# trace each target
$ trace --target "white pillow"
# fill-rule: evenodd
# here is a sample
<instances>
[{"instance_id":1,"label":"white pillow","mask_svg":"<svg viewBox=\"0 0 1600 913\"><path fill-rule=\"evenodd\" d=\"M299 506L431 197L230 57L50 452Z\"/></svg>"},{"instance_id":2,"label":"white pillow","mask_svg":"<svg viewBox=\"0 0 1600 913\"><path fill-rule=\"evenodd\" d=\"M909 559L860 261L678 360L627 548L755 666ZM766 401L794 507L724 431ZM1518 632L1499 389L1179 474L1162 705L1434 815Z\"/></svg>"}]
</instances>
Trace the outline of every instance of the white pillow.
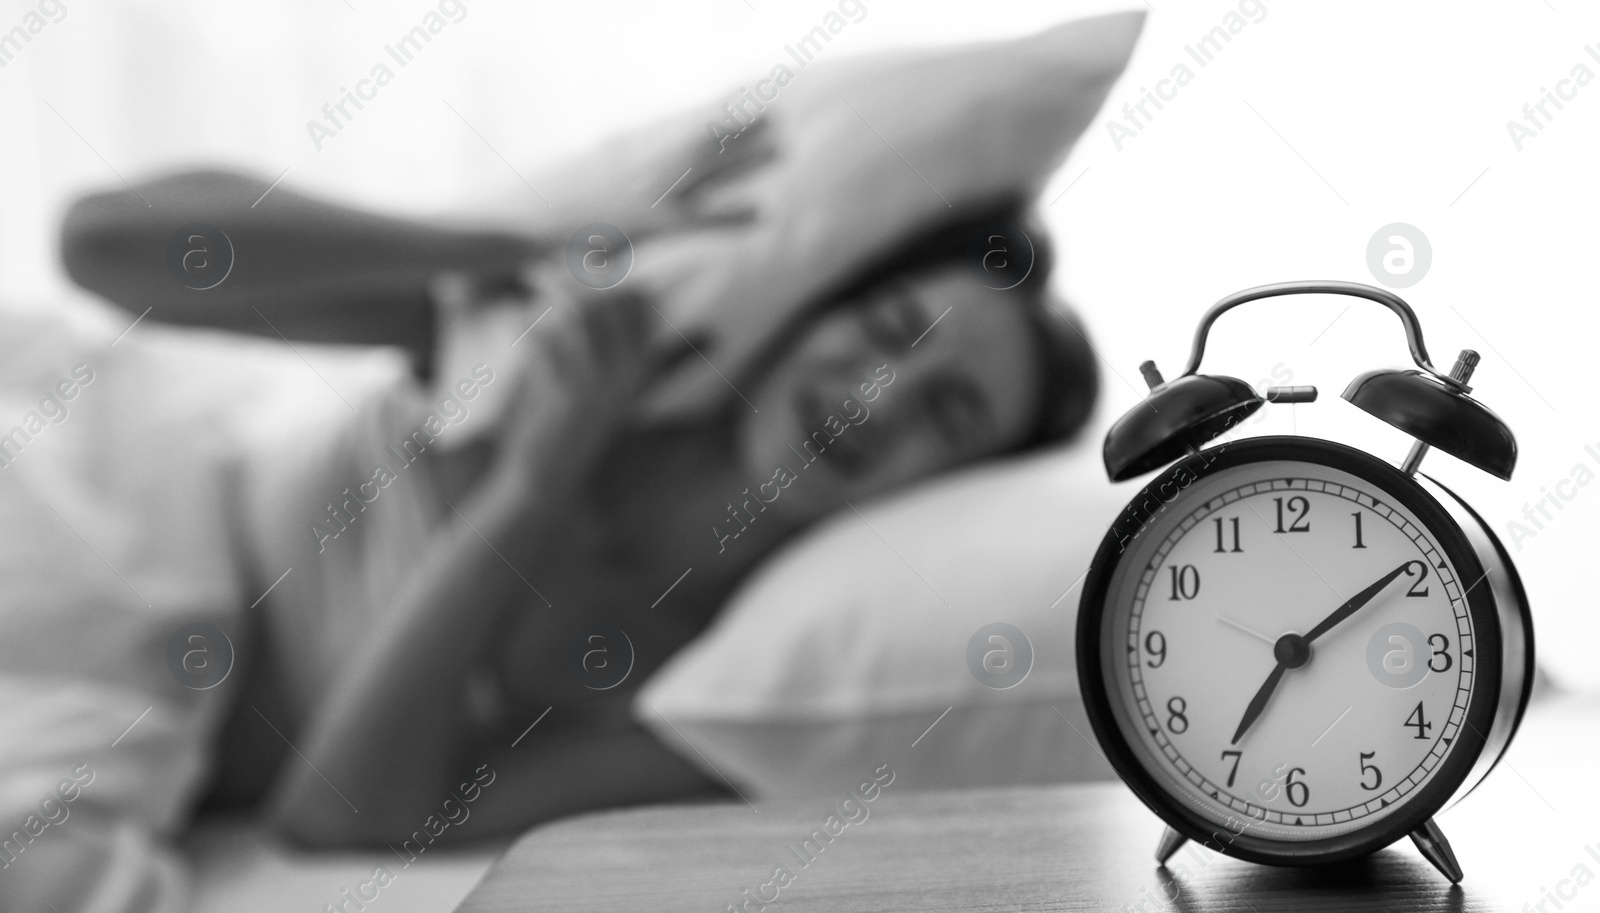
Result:
<instances>
[{"instance_id":1,"label":"white pillow","mask_svg":"<svg viewBox=\"0 0 1600 913\"><path fill-rule=\"evenodd\" d=\"M528 213L523 228L565 239L578 228L601 218L623 230L637 246L628 282L647 291L668 320L656 327L664 344L677 345L680 331L719 370L708 371L697 357L652 382L643 407L656 419L711 413L725 404L728 392L720 378L751 371L800 310L933 223L1009 200L1035 198L1093 119L1131 54L1145 18L1143 9L1070 21L1029 36L949 47L906 49L800 63L787 57L730 93L592 148L533 182L550 201ZM730 99L743 106L738 120L722 112ZM752 221L729 223L729 217L744 214Z\"/></svg>"},{"instance_id":2,"label":"white pillow","mask_svg":"<svg viewBox=\"0 0 1600 913\"><path fill-rule=\"evenodd\" d=\"M1133 492L1106 482L1095 434L1073 448L972 470L838 515L771 557L734 596L711 628L667 663L643 688L634 705L635 716L668 744L715 776L726 776L749 796L776 797L829 793L887 762L915 788L1047 783L1112 776L1084 718L1076 675L1073 634L1083 574L1111 521ZM1016 626L1032 645L1032 667L1025 679L1005 691L981 684L969 666L969 642L980 629L997 621Z\"/></svg>"}]
</instances>

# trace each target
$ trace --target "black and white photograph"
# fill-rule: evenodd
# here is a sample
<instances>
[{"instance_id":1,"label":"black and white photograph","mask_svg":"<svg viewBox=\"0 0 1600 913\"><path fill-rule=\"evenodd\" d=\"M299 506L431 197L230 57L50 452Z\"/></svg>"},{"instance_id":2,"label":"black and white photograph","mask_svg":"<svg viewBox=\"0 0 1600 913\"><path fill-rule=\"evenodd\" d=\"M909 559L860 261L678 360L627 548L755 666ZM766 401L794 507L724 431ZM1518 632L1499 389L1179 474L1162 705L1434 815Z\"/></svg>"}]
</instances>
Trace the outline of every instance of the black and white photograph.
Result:
<instances>
[{"instance_id":1,"label":"black and white photograph","mask_svg":"<svg viewBox=\"0 0 1600 913\"><path fill-rule=\"evenodd\" d=\"M1600 587L1600 412L1585 400L1600 324L1591 264L1600 245L1600 10L1568 0L1313 4L1274 0L590 0L0 0L0 913L516 913L635 910L723 913L973 913L977 911L1551 913L1600 910Z\"/></svg>"}]
</instances>

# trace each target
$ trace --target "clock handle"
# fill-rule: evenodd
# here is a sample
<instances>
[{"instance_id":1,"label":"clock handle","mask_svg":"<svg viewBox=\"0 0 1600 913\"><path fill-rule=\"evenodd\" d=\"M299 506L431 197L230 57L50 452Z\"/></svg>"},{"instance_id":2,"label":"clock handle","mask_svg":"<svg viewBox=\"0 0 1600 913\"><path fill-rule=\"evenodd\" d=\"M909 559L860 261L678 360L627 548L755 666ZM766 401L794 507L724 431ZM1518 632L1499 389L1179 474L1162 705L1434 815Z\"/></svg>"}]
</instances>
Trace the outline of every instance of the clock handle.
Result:
<instances>
[{"instance_id":1,"label":"clock handle","mask_svg":"<svg viewBox=\"0 0 1600 913\"><path fill-rule=\"evenodd\" d=\"M1155 855L1158 864L1164 865L1189 839L1168 826L1164 830L1159 842Z\"/></svg>"},{"instance_id":2,"label":"clock handle","mask_svg":"<svg viewBox=\"0 0 1600 913\"><path fill-rule=\"evenodd\" d=\"M1217 302L1204 314L1196 330L1189 359L1182 376L1197 375L1205 351L1208 335L1212 325L1223 313L1245 303L1278 296L1304 294L1333 294L1362 298L1381 304L1396 314L1402 324L1411 356L1417 366L1452 389L1467 392L1470 388L1432 365L1423 339L1421 326L1413 310L1403 299L1389 291L1358 283L1335 280L1285 282L1255 287L1231 294Z\"/></svg>"},{"instance_id":3,"label":"clock handle","mask_svg":"<svg viewBox=\"0 0 1600 913\"><path fill-rule=\"evenodd\" d=\"M1424 857L1431 863L1452 883L1459 883L1463 877L1463 873L1447 839L1433 819L1429 818L1419 827L1410 833L1411 838Z\"/></svg>"}]
</instances>

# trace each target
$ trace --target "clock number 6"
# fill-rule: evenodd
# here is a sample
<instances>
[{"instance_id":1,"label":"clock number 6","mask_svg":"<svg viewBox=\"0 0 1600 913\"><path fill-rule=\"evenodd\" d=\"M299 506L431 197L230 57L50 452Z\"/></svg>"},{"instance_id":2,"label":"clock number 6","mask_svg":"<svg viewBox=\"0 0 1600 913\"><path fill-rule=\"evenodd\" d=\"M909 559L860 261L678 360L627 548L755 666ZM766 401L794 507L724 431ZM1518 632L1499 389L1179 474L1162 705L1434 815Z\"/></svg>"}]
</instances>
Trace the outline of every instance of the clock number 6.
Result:
<instances>
[{"instance_id":1,"label":"clock number 6","mask_svg":"<svg viewBox=\"0 0 1600 913\"><path fill-rule=\"evenodd\" d=\"M1309 802L1309 788L1306 783L1295 779L1297 775L1303 776L1306 771L1302 768L1291 768L1285 782L1285 794L1294 807L1303 807Z\"/></svg>"}]
</instances>

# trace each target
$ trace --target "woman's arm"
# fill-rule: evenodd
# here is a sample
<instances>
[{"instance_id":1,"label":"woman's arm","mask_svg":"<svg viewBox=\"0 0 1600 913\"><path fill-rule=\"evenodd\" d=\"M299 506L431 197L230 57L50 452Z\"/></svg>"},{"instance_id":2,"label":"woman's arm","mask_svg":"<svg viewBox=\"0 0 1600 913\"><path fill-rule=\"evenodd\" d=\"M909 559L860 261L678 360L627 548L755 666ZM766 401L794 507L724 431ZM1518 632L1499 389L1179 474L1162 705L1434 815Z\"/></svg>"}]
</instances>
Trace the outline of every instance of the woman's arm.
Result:
<instances>
[{"instance_id":1,"label":"woman's arm","mask_svg":"<svg viewBox=\"0 0 1600 913\"><path fill-rule=\"evenodd\" d=\"M437 533L429 551L339 675L299 741L302 759L289 758L270 803L272 819L289 835L312 845L394 841L416 829L473 765L484 763L465 722L463 690L470 672L482 667L510 609L543 608L523 578L538 582L541 557L563 536L582 477L627 411L643 372L644 305L616 292L559 302L529 341L531 357L492 466L453 519Z\"/></svg>"},{"instance_id":2,"label":"woman's arm","mask_svg":"<svg viewBox=\"0 0 1600 913\"><path fill-rule=\"evenodd\" d=\"M541 823L575 813L631 805L674 801L732 799L732 795L720 781L712 780L632 720L623 719L607 726L587 726L573 732L562 732L552 725L553 717L526 734L515 748L509 747L520 731L494 745L485 744L462 771L486 770L495 780L469 809L473 822L470 828L444 835L450 838L476 839L520 832ZM423 818L409 825L413 834L422 828ZM473 780L472 773L464 772L458 780ZM457 787L456 795L465 797L466 791ZM429 813L438 815L438 801Z\"/></svg>"},{"instance_id":3,"label":"woman's arm","mask_svg":"<svg viewBox=\"0 0 1600 913\"><path fill-rule=\"evenodd\" d=\"M522 585L515 574L538 576L524 558L541 545L536 539L513 548L507 540L513 521L480 500L436 535L427 555L402 589L399 602L366 637L313 716L301 749L305 759L288 758L269 804L271 820L287 834L308 845L323 846L386 842L427 815L457 767L458 749L466 733L463 723L463 684ZM518 557L516 574L503 563L493 549Z\"/></svg>"},{"instance_id":4,"label":"woman's arm","mask_svg":"<svg viewBox=\"0 0 1600 913\"><path fill-rule=\"evenodd\" d=\"M193 171L141 184L137 189L149 205L123 191L92 194L75 201L64 217L60 250L66 271L74 281L136 315L151 309L151 319L314 341L391 344L409 348L422 362L432 347L433 324L426 289L431 276L450 269L485 274L510 273L549 244L507 231L462 229L391 218L314 199L281 185L272 188L268 179L221 171ZM231 247L231 268L219 286L199 291L212 274L183 275L181 254L204 245L209 253L196 254L188 262L199 265L208 255L223 260ZM190 242L191 227L206 224L227 236ZM171 244L181 244L178 268L169 261Z\"/></svg>"}]
</instances>

